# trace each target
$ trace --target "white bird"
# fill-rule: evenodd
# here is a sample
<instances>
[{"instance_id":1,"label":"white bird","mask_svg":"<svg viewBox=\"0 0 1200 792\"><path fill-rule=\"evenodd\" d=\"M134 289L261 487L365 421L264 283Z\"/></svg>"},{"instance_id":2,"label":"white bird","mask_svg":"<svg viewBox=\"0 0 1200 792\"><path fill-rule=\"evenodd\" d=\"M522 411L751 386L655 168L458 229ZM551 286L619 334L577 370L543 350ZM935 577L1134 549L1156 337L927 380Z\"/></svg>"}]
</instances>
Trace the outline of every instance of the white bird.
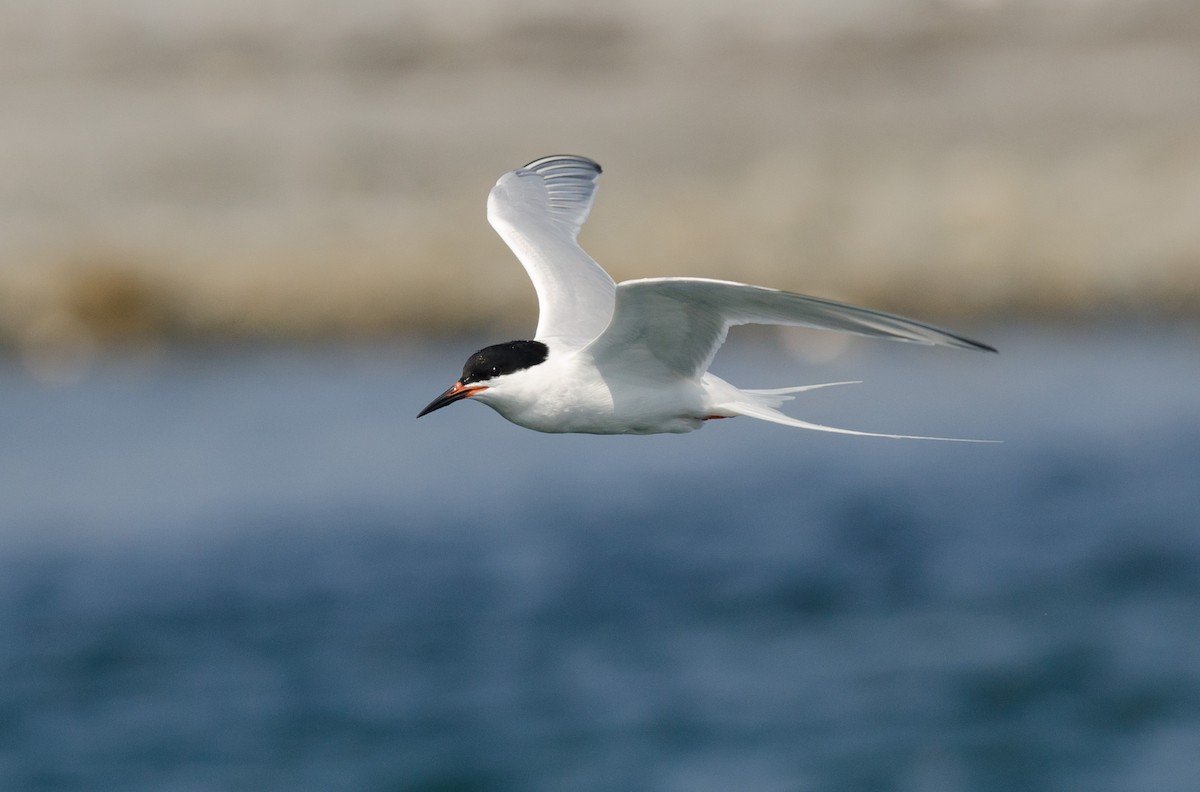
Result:
<instances>
[{"instance_id":1,"label":"white bird","mask_svg":"<svg viewBox=\"0 0 1200 792\"><path fill-rule=\"evenodd\" d=\"M469 357L457 382L424 408L419 417L468 397L488 405L512 423L541 432L611 434L683 433L697 429L710 419L746 416L804 429L879 437L955 440L857 431L820 425L789 417L776 409L796 393L843 383L831 383L765 390L740 389L707 370L732 325L751 323L814 327L903 341L995 352L993 347L920 322L865 308L758 286L700 278L651 278L616 282L577 244L577 236L592 207L601 167L585 157L563 155L541 158L502 176L488 195L487 220L516 255L532 280L541 310L534 339L513 341L484 348Z\"/></svg>"}]
</instances>

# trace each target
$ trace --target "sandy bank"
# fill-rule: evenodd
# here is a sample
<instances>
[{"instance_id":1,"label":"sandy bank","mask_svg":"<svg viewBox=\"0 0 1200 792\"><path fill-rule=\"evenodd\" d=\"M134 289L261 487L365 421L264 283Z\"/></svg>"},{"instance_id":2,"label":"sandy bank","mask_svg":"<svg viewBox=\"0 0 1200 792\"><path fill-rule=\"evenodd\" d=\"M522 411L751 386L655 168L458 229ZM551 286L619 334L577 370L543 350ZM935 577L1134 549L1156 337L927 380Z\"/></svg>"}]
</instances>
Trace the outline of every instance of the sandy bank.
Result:
<instances>
[{"instance_id":1,"label":"sandy bank","mask_svg":"<svg viewBox=\"0 0 1200 792\"><path fill-rule=\"evenodd\" d=\"M484 222L485 193L501 171L556 150L589 154L607 167L599 202L582 242L617 278L691 273L752 281L940 318L1023 313L1058 316L1196 313L1200 303L1200 6L1180 0L1075 4L1016 2L739 3L737 15L669 2L551 14L531 0L495 12L490 4L297 3L253 11L233 2L161 4L108 0L71 13L28 1L0 9L0 97L7 121L0 125L0 337L9 347L146 338L283 337L459 330L468 325L532 326L533 295L515 262Z\"/></svg>"}]
</instances>

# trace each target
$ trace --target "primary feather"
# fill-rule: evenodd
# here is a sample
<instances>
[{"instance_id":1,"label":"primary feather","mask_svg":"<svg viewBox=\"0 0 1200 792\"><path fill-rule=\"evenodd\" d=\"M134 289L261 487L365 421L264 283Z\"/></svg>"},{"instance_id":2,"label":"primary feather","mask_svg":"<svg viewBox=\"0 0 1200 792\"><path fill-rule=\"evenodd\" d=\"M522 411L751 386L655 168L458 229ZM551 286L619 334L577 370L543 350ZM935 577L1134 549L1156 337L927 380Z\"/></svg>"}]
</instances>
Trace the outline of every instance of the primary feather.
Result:
<instances>
[{"instance_id":1,"label":"primary feather","mask_svg":"<svg viewBox=\"0 0 1200 792\"><path fill-rule=\"evenodd\" d=\"M612 316L616 286L611 277L578 245L576 238L592 207L601 170L598 164L587 158L564 155L542 158L502 176L490 192L487 204L487 219L525 267L537 293L540 309L535 337L539 339L556 338L571 346L580 347L598 336L608 324Z\"/></svg>"},{"instance_id":2,"label":"primary feather","mask_svg":"<svg viewBox=\"0 0 1200 792\"><path fill-rule=\"evenodd\" d=\"M925 344L994 351L991 347L925 323L874 310L758 286L699 278L655 278L621 282L617 288L615 309L607 329L587 347L599 366L637 367L646 375L697 376L707 370L731 326L743 324L772 324L810 327Z\"/></svg>"}]
</instances>

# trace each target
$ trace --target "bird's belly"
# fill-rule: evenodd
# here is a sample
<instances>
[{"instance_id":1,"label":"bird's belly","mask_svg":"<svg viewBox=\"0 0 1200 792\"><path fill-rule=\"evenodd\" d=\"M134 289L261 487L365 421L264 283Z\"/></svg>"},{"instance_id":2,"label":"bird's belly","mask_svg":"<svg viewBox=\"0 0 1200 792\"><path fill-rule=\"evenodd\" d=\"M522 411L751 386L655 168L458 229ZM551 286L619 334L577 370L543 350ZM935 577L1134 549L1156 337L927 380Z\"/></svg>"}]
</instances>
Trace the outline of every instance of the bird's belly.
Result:
<instances>
[{"instance_id":1,"label":"bird's belly","mask_svg":"<svg viewBox=\"0 0 1200 792\"><path fill-rule=\"evenodd\" d=\"M577 392L565 393L546 392L534 403L520 410L500 410L504 417L516 424L538 431L553 433L625 434L683 433L702 427L705 414L700 393L691 388L647 389L625 387L596 389L581 393Z\"/></svg>"}]
</instances>

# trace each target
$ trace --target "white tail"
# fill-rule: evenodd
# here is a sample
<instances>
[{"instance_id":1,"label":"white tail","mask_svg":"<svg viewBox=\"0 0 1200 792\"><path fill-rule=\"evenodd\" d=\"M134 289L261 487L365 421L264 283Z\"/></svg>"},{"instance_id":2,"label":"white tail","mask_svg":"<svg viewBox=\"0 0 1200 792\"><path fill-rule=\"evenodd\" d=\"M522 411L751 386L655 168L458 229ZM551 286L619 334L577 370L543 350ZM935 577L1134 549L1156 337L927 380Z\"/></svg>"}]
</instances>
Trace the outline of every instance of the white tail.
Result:
<instances>
[{"instance_id":1,"label":"white tail","mask_svg":"<svg viewBox=\"0 0 1200 792\"><path fill-rule=\"evenodd\" d=\"M899 439L932 440L948 442L987 443L998 443L1003 441L877 433L838 428L804 421L788 416L776 409L784 402L794 398L791 394L837 385L860 384L858 380L795 387L763 390L737 389L737 397L719 404L719 409L730 413L803 429L850 435Z\"/></svg>"}]
</instances>

